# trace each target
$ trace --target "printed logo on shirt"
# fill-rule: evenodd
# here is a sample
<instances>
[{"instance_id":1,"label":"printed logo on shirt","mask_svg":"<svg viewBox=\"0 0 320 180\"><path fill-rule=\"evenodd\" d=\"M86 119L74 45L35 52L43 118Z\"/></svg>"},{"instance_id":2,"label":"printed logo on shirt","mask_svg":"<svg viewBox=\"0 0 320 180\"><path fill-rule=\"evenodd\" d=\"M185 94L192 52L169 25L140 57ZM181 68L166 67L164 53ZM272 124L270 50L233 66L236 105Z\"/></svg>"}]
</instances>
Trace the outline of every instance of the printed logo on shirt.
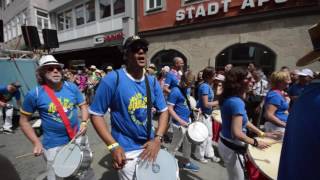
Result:
<instances>
[{"instance_id":1,"label":"printed logo on shirt","mask_svg":"<svg viewBox=\"0 0 320 180\"><path fill-rule=\"evenodd\" d=\"M68 117L69 121L71 119L73 115L73 111L72 110L74 106L74 105L70 99L66 98L58 98L59 101L62 106L64 111ZM58 122L62 122L60 115L57 110L56 107L53 102L50 102L48 110L48 113L52 115L54 120Z\"/></svg>"},{"instance_id":2,"label":"printed logo on shirt","mask_svg":"<svg viewBox=\"0 0 320 180\"><path fill-rule=\"evenodd\" d=\"M142 126L146 123L147 111L147 97L145 97L140 93L138 93L136 94L130 98L130 102L128 107L128 111L131 118L134 123L138 125Z\"/></svg>"}]
</instances>

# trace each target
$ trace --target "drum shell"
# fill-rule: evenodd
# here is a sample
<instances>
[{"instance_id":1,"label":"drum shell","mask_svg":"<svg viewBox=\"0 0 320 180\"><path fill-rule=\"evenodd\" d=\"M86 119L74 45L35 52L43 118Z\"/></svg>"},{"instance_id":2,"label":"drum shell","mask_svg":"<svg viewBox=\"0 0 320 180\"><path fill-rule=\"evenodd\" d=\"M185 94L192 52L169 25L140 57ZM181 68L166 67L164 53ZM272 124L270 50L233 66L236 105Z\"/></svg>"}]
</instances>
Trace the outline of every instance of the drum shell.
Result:
<instances>
[{"instance_id":1,"label":"drum shell","mask_svg":"<svg viewBox=\"0 0 320 180\"><path fill-rule=\"evenodd\" d=\"M188 128L187 131L186 135L188 139L192 144L199 145L205 141L209 136L208 128L207 128L205 124L199 121L198 121L191 123ZM207 132L204 134L208 134L201 140L198 140L192 137L194 132L190 132L192 131L199 132ZM197 128L192 128L191 130L191 127L195 127ZM199 125L202 124L204 125Z\"/></svg>"},{"instance_id":2,"label":"drum shell","mask_svg":"<svg viewBox=\"0 0 320 180\"><path fill-rule=\"evenodd\" d=\"M89 169L93 159L93 155L92 151L86 148L82 148L81 155L81 162L79 167L78 168L73 174L75 176L79 174L82 174L84 171Z\"/></svg>"}]
</instances>

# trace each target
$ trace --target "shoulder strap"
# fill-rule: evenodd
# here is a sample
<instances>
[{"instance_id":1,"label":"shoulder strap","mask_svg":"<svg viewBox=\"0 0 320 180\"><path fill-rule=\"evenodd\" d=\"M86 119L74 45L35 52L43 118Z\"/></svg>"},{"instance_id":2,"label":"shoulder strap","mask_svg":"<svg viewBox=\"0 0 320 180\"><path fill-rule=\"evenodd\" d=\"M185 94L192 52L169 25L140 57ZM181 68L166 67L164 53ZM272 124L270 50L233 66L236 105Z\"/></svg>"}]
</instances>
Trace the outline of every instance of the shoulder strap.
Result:
<instances>
[{"instance_id":1,"label":"shoulder strap","mask_svg":"<svg viewBox=\"0 0 320 180\"><path fill-rule=\"evenodd\" d=\"M151 131L151 117L152 119L151 114L151 107L152 109L151 105L152 107L151 100L151 95L149 81L147 76L145 73L145 82L146 86L147 98L147 130L148 140L150 139Z\"/></svg>"},{"instance_id":2,"label":"shoulder strap","mask_svg":"<svg viewBox=\"0 0 320 180\"><path fill-rule=\"evenodd\" d=\"M190 117L193 123L195 120L192 108L191 107L190 102L184 90L185 89L182 89L179 85L178 87L179 89L185 98L189 109L190 111Z\"/></svg>"},{"instance_id":3,"label":"shoulder strap","mask_svg":"<svg viewBox=\"0 0 320 180\"><path fill-rule=\"evenodd\" d=\"M72 139L75 137L76 127L75 127L74 131L71 127L71 125L69 120L66 114L63 109L62 105L61 104L55 95L53 90L48 86L47 85L43 85L43 87L46 92L52 101L55 105L59 114L60 115L63 122L66 128L69 138Z\"/></svg>"}]
</instances>

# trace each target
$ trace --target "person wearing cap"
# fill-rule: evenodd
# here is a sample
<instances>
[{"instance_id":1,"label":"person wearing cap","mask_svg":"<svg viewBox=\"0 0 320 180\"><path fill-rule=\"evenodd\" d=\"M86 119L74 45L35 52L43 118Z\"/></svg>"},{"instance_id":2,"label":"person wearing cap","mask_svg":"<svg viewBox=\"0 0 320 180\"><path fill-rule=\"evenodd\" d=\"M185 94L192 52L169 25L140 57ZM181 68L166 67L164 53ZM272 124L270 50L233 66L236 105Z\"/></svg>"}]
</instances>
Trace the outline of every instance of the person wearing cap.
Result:
<instances>
[{"instance_id":1,"label":"person wearing cap","mask_svg":"<svg viewBox=\"0 0 320 180\"><path fill-rule=\"evenodd\" d=\"M165 94L169 94L170 93L170 89L174 87L178 86L179 82L181 78L181 73L183 69L184 65L184 60L180 57L175 57L173 58L173 62L174 66L171 69L166 75L164 87L164 92Z\"/></svg>"},{"instance_id":2,"label":"person wearing cap","mask_svg":"<svg viewBox=\"0 0 320 180\"><path fill-rule=\"evenodd\" d=\"M106 74L107 74L112 71L113 71L113 67L111 66L107 66L106 70Z\"/></svg>"},{"instance_id":3,"label":"person wearing cap","mask_svg":"<svg viewBox=\"0 0 320 180\"><path fill-rule=\"evenodd\" d=\"M90 106L89 111L92 116L92 122L101 139L106 143L106 147L111 153L114 168L118 170L119 180L129 180L133 179L138 158L143 160L147 160L151 161L155 160L160 149L161 142L168 123L168 115L166 103L160 86L155 77L146 74L144 69L147 63L147 59L146 55L149 43L138 36L131 36L125 40L123 48L124 54L125 67L111 72L102 79L95 95L94 100ZM149 82L152 108L155 108L159 113L159 119L158 126L155 130L148 125L147 110L147 88L146 82ZM103 117L109 107L111 111L111 134Z\"/></svg>"},{"instance_id":4,"label":"person wearing cap","mask_svg":"<svg viewBox=\"0 0 320 180\"><path fill-rule=\"evenodd\" d=\"M12 128L13 124L12 125L13 113L13 100L12 102L13 97L15 98L18 109L21 105L21 95L19 89L21 87L19 83L15 82L17 83L13 83L6 85L1 85L0 88L0 107L4 113L5 115L4 123L2 129L1 127L1 132L5 133L6 134L12 134L13 132Z\"/></svg>"},{"instance_id":5,"label":"person wearing cap","mask_svg":"<svg viewBox=\"0 0 320 180\"><path fill-rule=\"evenodd\" d=\"M309 85L313 78L313 71L309 69L305 68L306 69L303 69L297 73L298 77L298 82L289 87L288 93L292 101L292 104L302 93L305 88Z\"/></svg>"},{"instance_id":6,"label":"person wearing cap","mask_svg":"<svg viewBox=\"0 0 320 180\"><path fill-rule=\"evenodd\" d=\"M156 72L157 69L155 65L154 64L150 64L147 69L146 69L148 74L151 75L156 75L157 71Z\"/></svg>"},{"instance_id":7,"label":"person wearing cap","mask_svg":"<svg viewBox=\"0 0 320 180\"><path fill-rule=\"evenodd\" d=\"M318 180L320 176L319 166L320 158L320 131L319 133L320 125L319 117L320 97L320 83L319 79L315 79L306 87L294 104L291 110L287 125L281 152L278 176L278 180L297 180L299 179ZM320 23L319 23L308 30L313 44L314 49L309 53L297 61L296 65L301 66L310 65L320 60Z\"/></svg>"},{"instance_id":8,"label":"person wearing cap","mask_svg":"<svg viewBox=\"0 0 320 180\"><path fill-rule=\"evenodd\" d=\"M39 66L36 71L36 76L39 86L38 86L27 93L24 99L24 102L20 110L20 120L19 120L21 129L29 140L33 143L33 152L35 156L44 155L47 165L47 180L53 180L60 179L54 174L53 163L54 159L57 154L72 138L67 129L73 130L73 135L83 135L86 131L89 120L89 116L86 103L81 93L75 84L62 80L62 69L63 65L57 62L57 60L51 55L43 55L39 61ZM38 137L29 122L29 120L35 111L38 111L40 116L43 134L42 143ZM48 89L52 91L54 96L56 96L62 107L67 117L67 121L69 121L70 126L66 125L60 115L55 105L47 92ZM90 150L87 137L85 136L80 136L76 139L76 143L83 145L87 150ZM95 179L93 171L91 168L84 172L84 176L79 179ZM77 107L80 107L82 120L78 119L78 112Z\"/></svg>"}]
</instances>

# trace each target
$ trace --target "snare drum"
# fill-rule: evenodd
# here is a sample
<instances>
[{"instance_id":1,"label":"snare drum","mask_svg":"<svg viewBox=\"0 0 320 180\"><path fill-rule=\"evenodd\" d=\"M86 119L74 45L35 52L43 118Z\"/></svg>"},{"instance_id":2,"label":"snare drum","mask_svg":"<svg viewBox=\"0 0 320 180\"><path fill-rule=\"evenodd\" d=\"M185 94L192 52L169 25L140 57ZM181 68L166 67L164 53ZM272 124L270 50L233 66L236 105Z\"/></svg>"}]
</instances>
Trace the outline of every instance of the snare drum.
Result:
<instances>
[{"instance_id":1,"label":"snare drum","mask_svg":"<svg viewBox=\"0 0 320 180\"><path fill-rule=\"evenodd\" d=\"M57 154L55 158L53 163L53 167L55 174L59 177L65 178L68 177L81 175L85 170L89 169L91 163L93 158L92 152L84 146L80 146L80 145L74 143L70 143L63 147Z\"/></svg>"},{"instance_id":2,"label":"snare drum","mask_svg":"<svg viewBox=\"0 0 320 180\"><path fill-rule=\"evenodd\" d=\"M141 161L140 159L138 162L135 169L135 174L136 180L177 180L179 177L179 171L176 159L169 153L167 151L160 149L155 162Z\"/></svg>"},{"instance_id":3,"label":"snare drum","mask_svg":"<svg viewBox=\"0 0 320 180\"><path fill-rule=\"evenodd\" d=\"M199 121L194 121L196 122L191 123L188 127L186 135L189 141L193 144L200 144L206 140L209 136L209 132L207 127L204 123Z\"/></svg>"},{"instance_id":4,"label":"snare drum","mask_svg":"<svg viewBox=\"0 0 320 180\"><path fill-rule=\"evenodd\" d=\"M258 139L266 142L272 144L270 147L262 150L259 149L250 145L249 144L248 151L249 163L251 163L265 176L269 179L277 179L279 162L281 153L282 143L272 139L266 138L256 138ZM263 178L258 178L261 179Z\"/></svg>"}]
</instances>

